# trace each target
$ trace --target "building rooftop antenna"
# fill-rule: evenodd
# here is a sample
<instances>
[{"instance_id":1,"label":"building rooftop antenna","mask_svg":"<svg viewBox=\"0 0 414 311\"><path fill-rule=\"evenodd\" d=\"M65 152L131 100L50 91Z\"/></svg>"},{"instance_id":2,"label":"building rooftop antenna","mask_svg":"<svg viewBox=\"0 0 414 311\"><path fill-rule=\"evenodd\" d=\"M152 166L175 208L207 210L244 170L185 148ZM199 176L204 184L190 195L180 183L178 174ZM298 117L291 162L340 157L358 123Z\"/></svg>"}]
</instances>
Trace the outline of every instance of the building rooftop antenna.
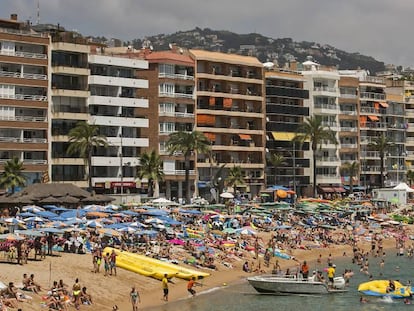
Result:
<instances>
[{"instance_id":1,"label":"building rooftop antenna","mask_svg":"<svg viewBox=\"0 0 414 311\"><path fill-rule=\"evenodd\" d=\"M40 23L40 0L37 0L37 17L36 24L39 25Z\"/></svg>"}]
</instances>

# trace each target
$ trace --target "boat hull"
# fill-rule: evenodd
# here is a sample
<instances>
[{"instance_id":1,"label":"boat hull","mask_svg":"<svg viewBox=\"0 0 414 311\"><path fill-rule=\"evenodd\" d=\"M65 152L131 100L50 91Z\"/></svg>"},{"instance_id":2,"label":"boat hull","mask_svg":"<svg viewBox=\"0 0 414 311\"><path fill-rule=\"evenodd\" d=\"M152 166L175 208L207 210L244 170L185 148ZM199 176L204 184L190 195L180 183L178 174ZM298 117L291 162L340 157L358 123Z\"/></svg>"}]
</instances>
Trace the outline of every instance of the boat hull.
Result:
<instances>
[{"instance_id":1,"label":"boat hull","mask_svg":"<svg viewBox=\"0 0 414 311\"><path fill-rule=\"evenodd\" d=\"M321 282L317 282L310 280L306 281L293 278L288 278L272 276L254 276L247 279L250 285L255 288L256 291L260 293L285 294L327 294L333 292L341 292L345 290L339 289L330 290L326 284Z\"/></svg>"}]
</instances>

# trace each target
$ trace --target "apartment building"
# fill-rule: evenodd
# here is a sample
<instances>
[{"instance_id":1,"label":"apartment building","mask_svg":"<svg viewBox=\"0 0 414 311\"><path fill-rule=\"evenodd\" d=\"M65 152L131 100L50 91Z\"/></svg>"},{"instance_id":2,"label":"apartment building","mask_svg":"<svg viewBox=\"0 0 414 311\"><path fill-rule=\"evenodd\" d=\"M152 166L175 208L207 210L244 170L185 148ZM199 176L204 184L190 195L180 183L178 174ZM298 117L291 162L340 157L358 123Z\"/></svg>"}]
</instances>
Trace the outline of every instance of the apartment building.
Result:
<instances>
[{"instance_id":1,"label":"apartment building","mask_svg":"<svg viewBox=\"0 0 414 311\"><path fill-rule=\"evenodd\" d=\"M414 146L412 137L414 129L410 129L409 125L412 120L412 114L411 92L413 89L413 82L393 79L386 79L386 101L387 107L385 107L386 111L387 133L394 145L389 152L386 165L387 173L385 183L389 186L395 186L403 181L407 181L406 175L408 170L411 169L412 159L414 159Z\"/></svg>"},{"instance_id":2,"label":"apartment building","mask_svg":"<svg viewBox=\"0 0 414 311\"><path fill-rule=\"evenodd\" d=\"M306 60L302 65L302 73L305 78L304 88L309 90L309 99L305 101L305 106L309 108L309 116L320 116L322 119L322 125L333 130L336 134L337 141L340 141L339 133L340 129L339 116L340 112L339 105L339 96L340 98L339 83L340 77L338 71L334 68L324 67L310 60ZM323 143L321 148L316 151L316 180L318 192L331 195L337 193L339 194L345 192L341 185L341 180L339 172L339 168L341 164L339 153L339 146L331 142L327 142ZM313 183L313 163L310 163L310 169L311 180ZM311 150L304 153L306 158L312 158Z\"/></svg>"},{"instance_id":3,"label":"apartment building","mask_svg":"<svg viewBox=\"0 0 414 311\"><path fill-rule=\"evenodd\" d=\"M198 50L190 50L190 54L195 61L196 101L196 130L203 132L212 141L212 161L207 154L197 154L196 164L200 193L208 197L210 189L204 185L210 182L220 167L224 165L223 178L227 177L229 168L237 166L241 168L244 176L245 185L238 185L239 191L249 193L254 196L265 186L265 147L266 139L265 116L265 98L263 66L256 58L252 57Z\"/></svg>"},{"instance_id":4,"label":"apartment building","mask_svg":"<svg viewBox=\"0 0 414 311\"><path fill-rule=\"evenodd\" d=\"M373 77L365 74L359 76L359 92L360 110L359 118L361 159L363 164L361 166L362 171L361 178L367 187L367 191L374 187L380 187L381 183L381 176L380 172L381 162L380 154L374 147L370 145L373 139L381 135L388 135L387 130L387 109L388 105L386 101L385 86L385 79L380 77Z\"/></svg>"},{"instance_id":5,"label":"apartment building","mask_svg":"<svg viewBox=\"0 0 414 311\"><path fill-rule=\"evenodd\" d=\"M92 47L88 57L88 61L90 73L88 81L90 96L86 99L89 113L89 123L97 125L99 129L99 134L105 136L108 142L108 148L99 147L95 151L92 158L92 183L97 192L120 194L124 198L123 194L131 194L140 192L141 185L136 179L136 168L139 164L139 157L143 150L149 146L148 136L143 135L143 131L149 127L149 118L142 112L138 112L148 108L148 100L138 96L139 90L148 89L148 81L143 73L148 69L148 62L140 58L137 53L130 53L128 48L110 48Z\"/></svg>"},{"instance_id":6,"label":"apartment building","mask_svg":"<svg viewBox=\"0 0 414 311\"><path fill-rule=\"evenodd\" d=\"M47 35L31 31L27 24L18 21L17 15L12 14L10 19L0 19L0 171L3 170L5 162L16 157L23 162L24 171L28 184L40 181L44 172L48 170L48 135L49 131L48 110L49 97L48 93L49 81L49 64L50 56L49 47L50 41Z\"/></svg>"},{"instance_id":7,"label":"apartment building","mask_svg":"<svg viewBox=\"0 0 414 311\"><path fill-rule=\"evenodd\" d=\"M360 154L359 115L359 111L360 107L359 102L359 79L355 75L355 71L339 71L340 76L339 85L340 92L339 103L339 155L342 166L346 163L351 164L355 162L360 164L361 168L365 164L360 161ZM358 172L357 176L347 176L341 175L341 183L347 191L349 190L351 182L349 178L353 178L352 183L354 190L359 190L363 191L365 189L363 183L360 182L360 175Z\"/></svg>"},{"instance_id":8,"label":"apartment building","mask_svg":"<svg viewBox=\"0 0 414 311\"><path fill-rule=\"evenodd\" d=\"M305 77L299 72L291 69L273 68L267 68L265 72L266 102L266 155L269 159L274 153L281 154L286 162L280 167L274 167L271 162L267 161L266 182L267 186L276 185L281 185L295 190L298 196L307 194L304 188L310 184L309 172L310 162L309 158L304 158L304 150L309 150L309 142L305 142L302 146L292 140L296 135L298 127L303 123L304 118L309 117L309 107L304 107L304 100L309 98L309 91L304 89Z\"/></svg>"},{"instance_id":9,"label":"apartment building","mask_svg":"<svg viewBox=\"0 0 414 311\"><path fill-rule=\"evenodd\" d=\"M52 42L51 49L51 92L50 115L49 113L51 133L50 131L51 169L51 182L69 182L84 188L88 187L87 180L85 177L85 164L83 158L75 155L71 155L66 152L69 145L69 131L77 125L81 121L89 122L89 118L88 99L90 95L88 80L90 73L88 62L88 56L90 51L90 47L84 38L76 36L73 32L65 32L58 30L50 33Z\"/></svg>"},{"instance_id":10,"label":"apartment building","mask_svg":"<svg viewBox=\"0 0 414 311\"><path fill-rule=\"evenodd\" d=\"M150 122L148 128L142 131L149 139L149 145L148 152L155 150L160 156L163 162L164 181L160 185L160 193L164 194L168 198L181 198L185 197L185 169L184 156L181 154L176 154L170 155L166 148L166 143L171 133L179 131L184 131L191 132L194 128L195 117L194 113L195 107L195 101L194 90L195 86L194 73L194 60L189 56L188 52L173 45L172 49L167 51L152 51L149 49L143 49L144 58L149 64L149 69L144 73L145 77L149 82L149 88L140 92L143 96L149 100L149 108L147 112ZM195 164L196 166L194 155L190 159L190 182L193 186L196 179Z\"/></svg>"}]
</instances>

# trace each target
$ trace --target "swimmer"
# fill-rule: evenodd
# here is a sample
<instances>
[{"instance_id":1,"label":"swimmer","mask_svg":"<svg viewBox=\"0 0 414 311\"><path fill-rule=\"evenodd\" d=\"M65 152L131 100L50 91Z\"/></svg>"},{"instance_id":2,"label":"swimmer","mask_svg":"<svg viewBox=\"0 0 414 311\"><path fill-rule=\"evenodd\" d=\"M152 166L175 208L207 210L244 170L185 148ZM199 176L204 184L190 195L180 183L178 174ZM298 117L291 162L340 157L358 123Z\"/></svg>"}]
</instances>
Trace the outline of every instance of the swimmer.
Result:
<instances>
[{"instance_id":1,"label":"swimmer","mask_svg":"<svg viewBox=\"0 0 414 311\"><path fill-rule=\"evenodd\" d=\"M361 296L360 299L360 303L367 303L368 302L368 298L367 300L366 298Z\"/></svg>"}]
</instances>

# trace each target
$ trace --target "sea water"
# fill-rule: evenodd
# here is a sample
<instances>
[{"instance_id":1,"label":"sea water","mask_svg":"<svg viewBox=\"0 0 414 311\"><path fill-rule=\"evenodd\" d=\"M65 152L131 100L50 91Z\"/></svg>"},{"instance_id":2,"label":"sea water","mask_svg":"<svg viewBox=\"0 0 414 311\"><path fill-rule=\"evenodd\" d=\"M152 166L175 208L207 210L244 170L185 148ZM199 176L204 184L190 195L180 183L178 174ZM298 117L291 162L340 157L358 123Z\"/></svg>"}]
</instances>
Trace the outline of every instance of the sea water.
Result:
<instances>
[{"instance_id":1,"label":"sea water","mask_svg":"<svg viewBox=\"0 0 414 311\"><path fill-rule=\"evenodd\" d=\"M388 299L366 296L368 303L362 304L358 301L361 295L357 290L360 283L369 281L369 276L360 272L360 267L352 262L350 257L342 257L333 262L337 265L336 276L341 275L345 269L353 269L354 275L350 281L349 292L324 295L268 295L258 294L244 279L240 284L222 287L203 292L201 287L197 287L198 293L196 297L183 299L176 302L171 302L159 307L147 310L176 311L241 311L290 310L294 311L309 310L333 310L337 311L348 310L405 310L409 309L414 310L414 300L412 301L413 305L405 305L403 299ZM385 257L369 257L369 271L374 279L389 279L398 280L405 285L410 280L414 285L414 259L396 255L397 251L388 251ZM386 261L383 270L379 264L382 258ZM324 267L311 266L310 271L323 268Z\"/></svg>"}]
</instances>

